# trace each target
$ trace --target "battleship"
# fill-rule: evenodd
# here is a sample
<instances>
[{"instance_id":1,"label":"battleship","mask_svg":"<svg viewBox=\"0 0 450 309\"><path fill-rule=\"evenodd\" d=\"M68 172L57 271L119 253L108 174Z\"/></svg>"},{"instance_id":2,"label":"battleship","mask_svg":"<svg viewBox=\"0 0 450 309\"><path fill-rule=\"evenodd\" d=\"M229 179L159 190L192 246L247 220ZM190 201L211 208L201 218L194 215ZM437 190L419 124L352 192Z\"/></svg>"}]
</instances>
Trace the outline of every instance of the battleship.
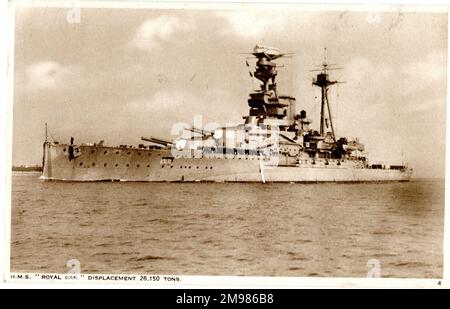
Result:
<instances>
[{"instance_id":1,"label":"battleship","mask_svg":"<svg viewBox=\"0 0 450 309\"><path fill-rule=\"evenodd\" d=\"M251 91L247 100L249 112L238 125L220 127L210 130L200 127L190 126L179 128L180 135L170 140L153 137L142 137L142 143L133 146L127 145L107 146L103 140L97 143L84 143L76 144L72 136L68 144L49 140L46 127L46 135L43 147L43 166L42 179L47 180L72 181L134 181L157 182L307 182L364 182L409 181L412 175L412 169L407 164L391 165L370 162L364 146L359 140L336 136L328 95L329 89L339 82L330 79L330 71L334 69L325 60L315 74L312 84L321 90L320 105L320 116L318 130L313 128L312 121L305 110L296 111L296 101L294 97L278 93L276 77L280 66L278 59L288 56L277 48L257 45L250 54L255 61L254 69L249 73L258 83L259 89Z\"/></svg>"}]
</instances>

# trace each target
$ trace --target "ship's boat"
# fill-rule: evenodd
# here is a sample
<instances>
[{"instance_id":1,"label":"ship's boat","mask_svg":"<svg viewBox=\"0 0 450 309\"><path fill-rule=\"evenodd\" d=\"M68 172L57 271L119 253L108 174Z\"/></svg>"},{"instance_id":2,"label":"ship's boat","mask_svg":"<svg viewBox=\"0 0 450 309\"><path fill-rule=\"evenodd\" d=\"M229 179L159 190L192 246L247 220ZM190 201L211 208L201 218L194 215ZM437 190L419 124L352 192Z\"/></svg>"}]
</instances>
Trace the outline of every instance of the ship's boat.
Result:
<instances>
[{"instance_id":1,"label":"ship's boat","mask_svg":"<svg viewBox=\"0 0 450 309\"><path fill-rule=\"evenodd\" d=\"M43 168L42 179L49 180L82 181L162 181L174 182L197 181L238 182L358 182L381 181L409 181L413 170L406 165L396 165L370 164L364 151L365 147L359 140L336 136L334 130L327 93L330 87L338 82L329 79L329 71L333 69L325 62L314 79L312 84L321 89L321 108L319 130L312 129L312 121L305 110L296 111L296 99L291 96L279 94L277 88L276 77L278 73L276 59L286 56L276 48L257 45L251 54L255 59L255 71L250 75L260 81L260 88L250 93L248 100L249 111L243 122L234 126L219 127L211 131L193 127L182 128L179 136L169 141L154 137L142 137L143 143L136 146L125 145L115 146L106 146L104 142L75 144L73 136L67 144L46 139L44 143Z\"/></svg>"}]
</instances>

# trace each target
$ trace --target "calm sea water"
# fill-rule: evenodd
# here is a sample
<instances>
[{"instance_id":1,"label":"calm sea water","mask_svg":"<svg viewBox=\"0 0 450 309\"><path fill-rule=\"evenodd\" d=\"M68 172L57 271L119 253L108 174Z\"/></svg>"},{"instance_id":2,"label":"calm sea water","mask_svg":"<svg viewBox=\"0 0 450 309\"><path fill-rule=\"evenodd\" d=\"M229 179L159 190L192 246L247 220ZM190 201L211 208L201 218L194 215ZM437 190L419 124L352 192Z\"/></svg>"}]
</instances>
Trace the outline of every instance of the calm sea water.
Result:
<instances>
[{"instance_id":1,"label":"calm sea water","mask_svg":"<svg viewBox=\"0 0 450 309\"><path fill-rule=\"evenodd\" d=\"M368 269L366 264L370 258L381 261L381 277L441 278L443 269L444 181L414 181L407 183L369 184L296 184L170 183L80 183L46 182L39 180L36 173L13 174L12 185L11 272L34 272L67 273L66 262L70 259L79 259L83 273L124 273L145 274L288 276L366 277Z\"/></svg>"}]
</instances>

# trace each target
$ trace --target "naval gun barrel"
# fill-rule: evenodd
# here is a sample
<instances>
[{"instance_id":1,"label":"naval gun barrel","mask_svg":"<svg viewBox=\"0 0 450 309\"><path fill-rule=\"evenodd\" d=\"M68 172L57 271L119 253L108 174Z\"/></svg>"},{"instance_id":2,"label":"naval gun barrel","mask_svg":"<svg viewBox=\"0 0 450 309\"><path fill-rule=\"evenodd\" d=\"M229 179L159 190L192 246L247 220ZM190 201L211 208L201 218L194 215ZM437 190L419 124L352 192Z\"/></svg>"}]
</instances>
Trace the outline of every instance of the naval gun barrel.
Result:
<instances>
[{"instance_id":1,"label":"naval gun barrel","mask_svg":"<svg viewBox=\"0 0 450 309\"><path fill-rule=\"evenodd\" d=\"M189 127L191 128L185 128L189 131L191 131L191 132L200 134L205 135L211 135L211 137L214 133L212 132L197 128L193 127Z\"/></svg>"},{"instance_id":2,"label":"naval gun barrel","mask_svg":"<svg viewBox=\"0 0 450 309\"><path fill-rule=\"evenodd\" d=\"M141 137L142 140L145 141L154 143L166 146L171 146L174 144L171 142L159 139L152 137L146 138L148 137Z\"/></svg>"},{"instance_id":3,"label":"naval gun barrel","mask_svg":"<svg viewBox=\"0 0 450 309\"><path fill-rule=\"evenodd\" d=\"M218 140L222 138L223 136L223 129L226 129L224 128L218 128L212 131L209 131L193 127L189 127L191 128L185 128L185 129L194 133L200 134L205 138L213 137L216 140Z\"/></svg>"}]
</instances>

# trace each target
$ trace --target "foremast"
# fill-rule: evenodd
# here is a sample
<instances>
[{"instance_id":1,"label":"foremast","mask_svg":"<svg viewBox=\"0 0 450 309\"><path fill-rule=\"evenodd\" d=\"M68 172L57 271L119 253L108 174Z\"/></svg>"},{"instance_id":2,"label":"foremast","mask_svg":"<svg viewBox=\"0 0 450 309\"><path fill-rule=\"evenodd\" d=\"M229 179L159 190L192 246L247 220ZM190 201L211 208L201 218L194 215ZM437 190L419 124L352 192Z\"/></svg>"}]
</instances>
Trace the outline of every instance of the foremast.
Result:
<instances>
[{"instance_id":1,"label":"foremast","mask_svg":"<svg viewBox=\"0 0 450 309\"><path fill-rule=\"evenodd\" d=\"M250 75L262 82L259 89L249 94L248 104L250 108L249 112L249 116L245 117L247 123L258 124L264 123L269 125L275 124L284 130L291 126L294 120L295 114L295 98L288 96L278 94L276 79L278 72L277 67L280 67L273 61L288 54L281 53L278 48L256 45L252 54L256 59L256 64L254 73Z\"/></svg>"}]
</instances>

